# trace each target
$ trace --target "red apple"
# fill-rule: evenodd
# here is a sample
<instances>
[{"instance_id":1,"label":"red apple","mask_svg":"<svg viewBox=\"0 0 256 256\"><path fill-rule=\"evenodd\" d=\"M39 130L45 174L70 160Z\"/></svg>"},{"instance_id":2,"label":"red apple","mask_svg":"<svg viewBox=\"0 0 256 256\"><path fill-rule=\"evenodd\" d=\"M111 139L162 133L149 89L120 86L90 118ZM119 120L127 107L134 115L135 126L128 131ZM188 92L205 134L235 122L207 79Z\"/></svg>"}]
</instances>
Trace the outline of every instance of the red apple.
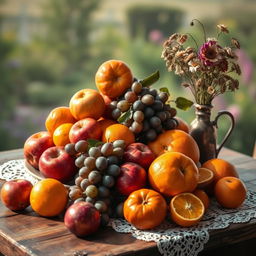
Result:
<instances>
[{"instance_id":1,"label":"red apple","mask_svg":"<svg viewBox=\"0 0 256 256\"><path fill-rule=\"evenodd\" d=\"M91 203L87 202L77 202L70 206L67 210L64 217L64 222L66 227L73 233L77 236L80 237L86 236L93 233L97 231L100 225L100 214L98 210Z\"/></svg>"},{"instance_id":2,"label":"red apple","mask_svg":"<svg viewBox=\"0 0 256 256\"><path fill-rule=\"evenodd\" d=\"M55 147L48 148L41 156L39 162L39 169L42 174L47 178L53 178L58 180L62 182L65 182L71 180L77 172L77 168L75 164L75 159L67 153L64 149L64 147L58 146L53 146Z\"/></svg>"},{"instance_id":3,"label":"red apple","mask_svg":"<svg viewBox=\"0 0 256 256\"><path fill-rule=\"evenodd\" d=\"M24 145L24 156L28 163L35 168L38 169L39 160L43 152L47 149L53 146L54 146L54 144L51 135L47 132L45 131L41 131L30 136L26 141Z\"/></svg>"},{"instance_id":4,"label":"red apple","mask_svg":"<svg viewBox=\"0 0 256 256\"><path fill-rule=\"evenodd\" d=\"M18 180L13 180L5 182L2 187L1 192L1 200L5 206L11 210L16 211L24 210L24 209L30 205L30 193L32 189L33 185L27 180L21 179L16 179Z\"/></svg>"},{"instance_id":5,"label":"red apple","mask_svg":"<svg viewBox=\"0 0 256 256\"><path fill-rule=\"evenodd\" d=\"M143 168L148 169L148 168L155 158L155 156L148 146L142 143L132 143L126 147L123 158L124 158L125 162L133 162L138 164L142 166Z\"/></svg>"},{"instance_id":6,"label":"red apple","mask_svg":"<svg viewBox=\"0 0 256 256\"><path fill-rule=\"evenodd\" d=\"M144 168L139 165L135 163L129 162L122 164L120 174L117 179L116 183L116 187L119 192L123 195L127 195L127 196L134 191L143 188L146 184L147 174Z\"/></svg>"},{"instance_id":7,"label":"red apple","mask_svg":"<svg viewBox=\"0 0 256 256\"><path fill-rule=\"evenodd\" d=\"M101 128L99 124L95 119L91 118L86 118L76 122L71 128L69 134L69 138L71 143L75 143L79 141L80 140L86 140L90 138L93 139L100 140L102 133Z\"/></svg>"}]
</instances>

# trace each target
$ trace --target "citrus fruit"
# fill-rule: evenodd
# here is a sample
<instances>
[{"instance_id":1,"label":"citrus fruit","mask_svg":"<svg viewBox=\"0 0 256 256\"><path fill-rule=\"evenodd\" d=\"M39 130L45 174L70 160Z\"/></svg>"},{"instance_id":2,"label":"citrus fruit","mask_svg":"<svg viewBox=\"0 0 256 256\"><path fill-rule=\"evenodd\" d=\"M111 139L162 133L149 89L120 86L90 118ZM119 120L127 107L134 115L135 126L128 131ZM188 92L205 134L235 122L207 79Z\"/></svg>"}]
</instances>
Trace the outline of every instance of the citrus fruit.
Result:
<instances>
[{"instance_id":1,"label":"citrus fruit","mask_svg":"<svg viewBox=\"0 0 256 256\"><path fill-rule=\"evenodd\" d=\"M148 145L155 155L160 155L166 152L179 152L184 154L192 159L195 163L199 163L199 149L194 139L188 134L183 131L175 129L176 130L169 130L164 132L157 137L157 139L150 143Z\"/></svg>"},{"instance_id":2,"label":"citrus fruit","mask_svg":"<svg viewBox=\"0 0 256 256\"><path fill-rule=\"evenodd\" d=\"M155 227L159 225L165 218L167 211L167 205L165 200L162 195L153 190L147 189L141 189L137 190L130 194L126 201L125 201L123 210L125 219L139 229L150 229Z\"/></svg>"},{"instance_id":3,"label":"citrus fruit","mask_svg":"<svg viewBox=\"0 0 256 256\"><path fill-rule=\"evenodd\" d=\"M135 142L135 137L132 131L128 130L130 129L124 125L120 124L115 124L108 126L105 130L102 137L102 141L105 142L112 142L116 140L123 140L127 143L125 144L128 145L134 142Z\"/></svg>"},{"instance_id":4,"label":"citrus fruit","mask_svg":"<svg viewBox=\"0 0 256 256\"><path fill-rule=\"evenodd\" d=\"M99 67L99 68L96 73L95 78L95 82L98 89L102 94L106 95L112 99L114 99L117 97L121 96L127 89L131 87L133 80L132 72L131 71L129 67L123 62L119 60L110 60L105 62Z\"/></svg>"},{"instance_id":5,"label":"citrus fruit","mask_svg":"<svg viewBox=\"0 0 256 256\"><path fill-rule=\"evenodd\" d=\"M86 118L93 118L97 120L97 119L101 117L105 110L105 103L103 98L100 94L100 93L95 90L91 89L82 89L74 94L71 99L69 104L70 110L72 114L76 119L80 120Z\"/></svg>"},{"instance_id":6,"label":"citrus fruit","mask_svg":"<svg viewBox=\"0 0 256 256\"><path fill-rule=\"evenodd\" d=\"M246 197L246 188L243 182L239 179L235 177L222 177L216 184L214 190L216 199L220 205L226 208L236 208L240 206L244 201Z\"/></svg>"},{"instance_id":7,"label":"citrus fruit","mask_svg":"<svg viewBox=\"0 0 256 256\"><path fill-rule=\"evenodd\" d=\"M234 166L230 163L222 159L220 159L214 158L216 159L211 159L205 162L202 166L204 168L210 169L214 174L214 179L213 183L215 184L217 181L223 177L230 176L239 178L239 176Z\"/></svg>"},{"instance_id":8,"label":"citrus fruit","mask_svg":"<svg viewBox=\"0 0 256 256\"><path fill-rule=\"evenodd\" d=\"M196 187L201 188L205 188L210 185L213 181L214 179L214 175L213 171L209 170L211 169L203 168L198 168L199 172L199 175L198 186Z\"/></svg>"},{"instance_id":9,"label":"citrus fruit","mask_svg":"<svg viewBox=\"0 0 256 256\"><path fill-rule=\"evenodd\" d=\"M73 116L71 113L69 108L67 107L57 107L50 112L46 119L45 124L47 131L52 135L55 129L59 126L64 123L74 123L77 121Z\"/></svg>"},{"instance_id":10,"label":"citrus fruit","mask_svg":"<svg viewBox=\"0 0 256 256\"><path fill-rule=\"evenodd\" d=\"M67 204L68 200L68 194L67 190L63 184L57 180L51 178L47 178L40 181L33 186L30 196L30 203L33 210L40 215L46 217L51 217L59 215L65 208Z\"/></svg>"},{"instance_id":11,"label":"citrus fruit","mask_svg":"<svg viewBox=\"0 0 256 256\"><path fill-rule=\"evenodd\" d=\"M69 132L71 128L73 125L73 123L65 123L63 124L62 124L56 128L53 134L53 141L56 146L64 146L70 142L69 137Z\"/></svg>"},{"instance_id":12,"label":"citrus fruit","mask_svg":"<svg viewBox=\"0 0 256 256\"><path fill-rule=\"evenodd\" d=\"M178 122L178 127L177 125L176 129L181 130L187 133L189 133L189 126L186 121L185 121L181 118L177 116L175 116L175 118Z\"/></svg>"},{"instance_id":13,"label":"citrus fruit","mask_svg":"<svg viewBox=\"0 0 256 256\"><path fill-rule=\"evenodd\" d=\"M190 193L181 193L172 198L170 205L171 219L177 224L184 227L188 227L194 225L195 225L200 221L203 216L205 209L203 202L196 196L194 194Z\"/></svg>"},{"instance_id":14,"label":"citrus fruit","mask_svg":"<svg viewBox=\"0 0 256 256\"><path fill-rule=\"evenodd\" d=\"M197 190L193 191L193 194L197 196L203 203L206 211L207 208L208 209L210 202L210 200L207 194L204 190L199 189L195 189Z\"/></svg>"},{"instance_id":15,"label":"citrus fruit","mask_svg":"<svg viewBox=\"0 0 256 256\"><path fill-rule=\"evenodd\" d=\"M190 192L194 191L197 185L198 179L198 169L193 161L189 158L183 154L178 152L168 152L161 155L154 160L149 167L148 176L150 184L155 190L167 196L173 196L183 192Z\"/></svg>"},{"instance_id":16,"label":"citrus fruit","mask_svg":"<svg viewBox=\"0 0 256 256\"><path fill-rule=\"evenodd\" d=\"M117 122L113 120L109 119L102 118L97 121L99 124L102 131L102 134L105 132L106 128L110 126L110 125L117 124Z\"/></svg>"}]
</instances>

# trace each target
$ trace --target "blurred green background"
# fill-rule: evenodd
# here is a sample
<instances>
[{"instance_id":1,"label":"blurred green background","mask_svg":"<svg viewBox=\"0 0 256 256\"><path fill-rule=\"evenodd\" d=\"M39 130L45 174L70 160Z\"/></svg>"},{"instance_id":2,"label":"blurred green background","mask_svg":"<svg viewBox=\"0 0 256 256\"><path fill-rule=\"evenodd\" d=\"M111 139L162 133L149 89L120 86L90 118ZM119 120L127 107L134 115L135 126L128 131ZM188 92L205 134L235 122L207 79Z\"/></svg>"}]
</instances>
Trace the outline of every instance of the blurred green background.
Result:
<instances>
[{"instance_id":1,"label":"blurred green background","mask_svg":"<svg viewBox=\"0 0 256 256\"><path fill-rule=\"evenodd\" d=\"M171 34L177 31L189 32L194 29L188 25L193 18L199 18L205 25L208 35L215 33L216 25L222 23L227 25L232 35L240 40L242 47L238 54L242 72L240 88L237 92L218 97L214 102L213 118L218 110L225 109L231 111L236 119L236 127L226 146L251 156L256 138L256 76L254 70L256 59L256 21L255 17L256 9L256 2L252 0L185 0L181 1L177 0L128 0L124 1L110 0L10 0L6 1L0 0L0 136L0 150L14 149L22 147L27 137L34 133L45 129L44 125L45 119L51 109L61 105L68 105L71 96L81 88L95 88L94 79L95 72L101 63L110 59L120 59L126 62L132 70L135 77L143 78L156 70L160 71L161 78L155 87L168 87L173 97L184 96L193 100L189 92L181 88L179 79L172 74L167 72L164 61L160 58L163 41ZM223 137L229 125L229 121L222 118L218 133L219 141ZM177 115L183 118L189 123L194 119L194 109L185 112L180 110Z\"/></svg>"}]
</instances>

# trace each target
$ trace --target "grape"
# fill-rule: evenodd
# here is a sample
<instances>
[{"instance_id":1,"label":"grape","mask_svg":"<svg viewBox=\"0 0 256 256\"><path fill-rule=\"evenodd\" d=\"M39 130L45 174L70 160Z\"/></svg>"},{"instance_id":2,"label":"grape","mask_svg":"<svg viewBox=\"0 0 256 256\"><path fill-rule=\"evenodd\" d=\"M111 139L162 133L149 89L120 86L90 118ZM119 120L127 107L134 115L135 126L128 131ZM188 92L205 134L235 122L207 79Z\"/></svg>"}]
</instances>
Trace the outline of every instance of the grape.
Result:
<instances>
[{"instance_id":1,"label":"grape","mask_svg":"<svg viewBox=\"0 0 256 256\"><path fill-rule=\"evenodd\" d=\"M78 203L79 202L84 201L84 198L80 197L82 198L77 198L74 202L74 203Z\"/></svg>"},{"instance_id":2,"label":"grape","mask_svg":"<svg viewBox=\"0 0 256 256\"><path fill-rule=\"evenodd\" d=\"M94 157L90 156L86 158L85 157L84 164L89 170L95 169L94 168L97 166L95 165L96 159Z\"/></svg>"},{"instance_id":3,"label":"grape","mask_svg":"<svg viewBox=\"0 0 256 256\"><path fill-rule=\"evenodd\" d=\"M171 115L171 117L172 117L176 116L177 112L178 111L174 108L171 108L169 111Z\"/></svg>"},{"instance_id":4,"label":"grape","mask_svg":"<svg viewBox=\"0 0 256 256\"><path fill-rule=\"evenodd\" d=\"M134 102L132 106L133 110L135 111L139 110L143 110L145 106L142 102L141 100L138 100Z\"/></svg>"},{"instance_id":5,"label":"grape","mask_svg":"<svg viewBox=\"0 0 256 256\"><path fill-rule=\"evenodd\" d=\"M120 109L117 108L113 110L112 113L112 118L116 119L115 120L119 118L120 117L122 113Z\"/></svg>"},{"instance_id":6,"label":"grape","mask_svg":"<svg viewBox=\"0 0 256 256\"><path fill-rule=\"evenodd\" d=\"M136 134L141 132L143 128L143 125L142 124L135 121L132 123L132 127L131 125L130 129L133 133L137 133Z\"/></svg>"},{"instance_id":7,"label":"grape","mask_svg":"<svg viewBox=\"0 0 256 256\"><path fill-rule=\"evenodd\" d=\"M90 203L93 204L96 202L96 199L92 198L88 196L87 196L85 200L85 201Z\"/></svg>"},{"instance_id":8,"label":"grape","mask_svg":"<svg viewBox=\"0 0 256 256\"><path fill-rule=\"evenodd\" d=\"M82 191L79 189L71 189L69 193L69 198L74 201L75 200L82 197Z\"/></svg>"},{"instance_id":9,"label":"grape","mask_svg":"<svg viewBox=\"0 0 256 256\"><path fill-rule=\"evenodd\" d=\"M100 182L102 178L100 172L95 170L94 170L90 172L88 176L88 179L91 184L96 184Z\"/></svg>"},{"instance_id":10,"label":"grape","mask_svg":"<svg viewBox=\"0 0 256 256\"><path fill-rule=\"evenodd\" d=\"M110 219L108 214L106 213L102 213L100 217L101 219L100 220L101 226L107 226L107 224L108 224Z\"/></svg>"},{"instance_id":11,"label":"grape","mask_svg":"<svg viewBox=\"0 0 256 256\"><path fill-rule=\"evenodd\" d=\"M157 90L153 88L150 88L149 91L150 94L155 97L157 96Z\"/></svg>"},{"instance_id":12,"label":"grape","mask_svg":"<svg viewBox=\"0 0 256 256\"><path fill-rule=\"evenodd\" d=\"M117 103L119 102L115 101L112 101L109 105L112 110L113 110L117 107Z\"/></svg>"},{"instance_id":13,"label":"grape","mask_svg":"<svg viewBox=\"0 0 256 256\"><path fill-rule=\"evenodd\" d=\"M165 92L161 92L157 95L157 99L161 100L164 104L168 99L169 97L167 93Z\"/></svg>"},{"instance_id":14,"label":"grape","mask_svg":"<svg viewBox=\"0 0 256 256\"><path fill-rule=\"evenodd\" d=\"M97 158L95 164L97 169L101 171L105 170L107 167L108 163L106 158L102 156L101 156Z\"/></svg>"},{"instance_id":15,"label":"grape","mask_svg":"<svg viewBox=\"0 0 256 256\"><path fill-rule=\"evenodd\" d=\"M114 178L112 176L108 175L104 175L102 179L102 184L107 187L110 188L114 186L115 182Z\"/></svg>"},{"instance_id":16,"label":"grape","mask_svg":"<svg viewBox=\"0 0 256 256\"><path fill-rule=\"evenodd\" d=\"M119 164L119 160L117 156L111 155L113 156L109 156L107 159L108 163L108 165L116 164Z\"/></svg>"},{"instance_id":17,"label":"grape","mask_svg":"<svg viewBox=\"0 0 256 256\"><path fill-rule=\"evenodd\" d=\"M165 121L167 116L165 111L159 111L161 112L157 112L156 115L162 122Z\"/></svg>"},{"instance_id":18,"label":"grape","mask_svg":"<svg viewBox=\"0 0 256 256\"><path fill-rule=\"evenodd\" d=\"M115 140L113 143L113 147L116 148L120 147L120 148L124 149L126 146L126 144L124 140Z\"/></svg>"},{"instance_id":19,"label":"grape","mask_svg":"<svg viewBox=\"0 0 256 256\"><path fill-rule=\"evenodd\" d=\"M106 198L101 198L101 201L105 202L108 207L111 203L111 199L108 197L104 197Z\"/></svg>"},{"instance_id":20,"label":"grape","mask_svg":"<svg viewBox=\"0 0 256 256\"><path fill-rule=\"evenodd\" d=\"M124 153L124 149L121 148L121 147L117 147L113 149L113 155L120 157L122 157Z\"/></svg>"},{"instance_id":21,"label":"grape","mask_svg":"<svg viewBox=\"0 0 256 256\"><path fill-rule=\"evenodd\" d=\"M118 204L116 208L116 211L117 217L122 218L124 217L123 213L123 209L124 203L122 202Z\"/></svg>"},{"instance_id":22,"label":"grape","mask_svg":"<svg viewBox=\"0 0 256 256\"><path fill-rule=\"evenodd\" d=\"M156 131L153 129L151 129L147 131L146 134L146 138L148 141L152 141L156 139L157 135Z\"/></svg>"},{"instance_id":23,"label":"grape","mask_svg":"<svg viewBox=\"0 0 256 256\"><path fill-rule=\"evenodd\" d=\"M86 178L82 180L80 184L81 189L84 191L85 191L88 186L91 185L91 184L87 178Z\"/></svg>"},{"instance_id":24,"label":"grape","mask_svg":"<svg viewBox=\"0 0 256 256\"><path fill-rule=\"evenodd\" d=\"M145 117L149 118L153 116L154 116L155 112L151 107L146 107L144 111L144 113Z\"/></svg>"},{"instance_id":25,"label":"grape","mask_svg":"<svg viewBox=\"0 0 256 256\"><path fill-rule=\"evenodd\" d=\"M75 144L75 149L77 152L84 153L87 151L88 145L87 141L83 140L81 140L76 143Z\"/></svg>"},{"instance_id":26,"label":"grape","mask_svg":"<svg viewBox=\"0 0 256 256\"><path fill-rule=\"evenodd\" d=\"M78 168L82 168L80 167L84 166L84 161L86 157L84 155L80 155L77 159L76 157L75 164Z\"/></svg>"},{"instance_id":27,"label":"grape","mask_svg":"<svg viewBox=\"0 0 256 256\"><path fill-rule=\"evenodd\" d=\"M97 147L92 147L88 150L90 151L88 152L90 157L92 157L96 158L100 156L101 156L101 152L99 148Z\"/></svg>"},{"instance_id":28,"label":"grape","mask_svg":"<svg viewBox=\"0 0 256 256\"><path fill-rule=\"evenodd\" d=\"M161 124L159 126L154 128L157 133L159 134L163 132L163 128Z\"/></svg>"},{"instance_id":29,"label":"grape","mask_svg":"<svg viewBox=\"0 0 256 256\"><path fill-rule=\"evenodd\" d=\"M109 167L107 169L106 173L112 176L115 176L116 177L120 174L121 170L119 166L115 164L111 164L113 165L109 165Z\"/></svg>"},{"instance_id":30,"label":"grape","mask_svg":"<svg viewBox=\"0 0 256 256\"><path fill-rule=\"evenodd\" d=\"M139 94L141 92L142 88L142 84L139 82L135 81L132 85L131 89L133 89L131 90L137 94Z\"/></svg>"},{"instance_id":31,"label":"grape","mask_svg":"<svg viewBox=\"0 0 256 256\"><path fill-rule=\"evenodd\" d=\"M98 200L100 201L96 201L94 205L97 210L101 213L106 212L108 207L107 206L105 202Z\"/></svg>"},{"instance_id":32,"label":"grape","mask_svg":"<svg viewBox=\"0 0 256 256\"><path fill-rule=\"evenodd\" d=\"M109 196L110 195L110 191L107 187L103 186L99 186L98 188L99 196L104 198Z\"/></svg>"},{"instance_id":33,"label":"grape","mask_svg":"<svg viewBox=\"0 0 256 256\"><path fill-rule=\"evenodd\" d=\"M82 166L84 167L80 168L79 172L79 176L83 178L87 178L89 173L90 173L91 169L89 168L87 167L89 166Z\"/></svg>"},{"instance_id":34,"label":"grape","mask_svg":"<svg viewBox=\"0 0 256 256\"><path fill-rule=\"evenodd\" d=\"M166 120L170 119L171 117L171 113L168 111L164 111L166 115Z\"/></svg>"},{"instance_id":35,"label":"grape","mask_svg":"<svg viewBox=\"0 0 256 256\"><path fill-rule=\"evenodd\" d=\"M142 111L138 110L139 111L135 111L133 115L133 116L134 121L138 121L136 122L141 123L144 119L144 113Z\"/></svg>"},{"instance_id":36,"label":"grape","mask_svg":"<svg viewBox=\"0 0 256 256\"><path fill-rule=\"evenodd\" d=\"M175 128L177 124L175 120L171 118L167 120L164 122L164 128L170 130L170 129L174 129Z\"/></svg>"},{"instance_id":37,"label":"grape","mask_svg":"<svg viewBox=\"0 0 256 256\"><path fill-rule=\"evenodd\" d=\"M141 99L142 103L146 105L152 105L154 102L155 101L153 96L151 94L148 94L144 95Z\"/></svg>"},{"instance_id":38,"label":"grape","mask_svg":"<svg viewBox=\"0 0 256 256\"><path fill-rule=\"evenodd\" d=\"M86 195L92 198L93 198L97 197L98 193L98 189L97 188L95 185L89 185L86 189L85 191Z\"/></svg>"},{"instance_id":39,"label":"grape","mask_svg":"<svg viewBox=\"0 0 256 256\"><path fill-rule=\"evenodd\" d=\"M110 156L112 154L113 150L113 144L111 143L106 143L102 145L101 149L101 153L105 156Z\"/></svg>"},{"instance_id":40,"label":"grape","mask_svg":"<svg viewBox=\"0 0 256 256\"><path fill-rule=\"evenodd\" d=\"M153 117L151 117L149 121L151 126L151 127L155 128L159 126L160 124L161 126L161 122L160 118L159 118L155 116Z\"/></svg>"},{"instance_id":41,"label":"grape","mask_svg":"<svg viewBox=\"0 0 256 256\"><path fill-rule=\"evenodd\" d=\"M80 184L83 179L83 177L79 176L75 179L75 184L78 186L80 186Z\"/></svg>"},{"instance_id":42,"label":"grape","mask_svg":"<svg viewBox=\"0 0 256 256\"><path fill-rule=\"evenodd\" d=\"M155 100L155 101L152 107L153 107L154 110L159 111L163 110L164 106L163 102L159 100Z\"/></svg>"},{"instance_id":43,"label":"grape","mask_svg":"<svg viewBox=\"0 0 256 256\"><path fill-rule=\"evenodd\" d=\"M150 126L148 121L146 120L144 120L143 125L143 130L141 131L146 131L150 129Z\"/></svg>"},{"instance_id":44,"label":"grape","mask_svg":"<svg viewBox=\"0 0 256 256\"><path fill-rule=\"evenodd\" d=\"M64 149L65 149L66 152L70 155L76 155L77 153L75 149L75 144L73 143L68 143L70 144L66 144Z\"/></svg>"},{"instance_id":45,"label":"grape","mask_svg":"<svg viewBox=\"0 0 256 256\"><path fill-rule=\"evenodd\" d=\"M133 119L126 119L122 124L128 127L130 127L133 121Z\"/></svg>"},{"instance_id":46,"label":"grape","mask_svg":"<svg viewBox=\"0 0 256 256\"><path fill-rule=\"evenodd\" d=\"M141 96L142 97L147 94L149 94L149 89L147 87L143 87L140 94Z\"/></svg>"},{"instance_id":47,"label":"grape","mask_svg":"<svg viewBox=\"0 0 256 256\"><path fill-rule=\"evenodd\" d=\"M135 92L131 91L127 92L126 92L125 96L124 96L126 101L129 101L127 102L132 103L136 101L138 97Z\"/></svg>"},{"instance_id":48,"label":"grape","mask_svg":"<svg viewBox=\"0 0 256 256\"><path fill-rule=\"evenodd\" d=\"M130 103L126 100L122 100L118 102L117 107L121 112L126 112L130 107Z\"/></svg>"}]
</instances>

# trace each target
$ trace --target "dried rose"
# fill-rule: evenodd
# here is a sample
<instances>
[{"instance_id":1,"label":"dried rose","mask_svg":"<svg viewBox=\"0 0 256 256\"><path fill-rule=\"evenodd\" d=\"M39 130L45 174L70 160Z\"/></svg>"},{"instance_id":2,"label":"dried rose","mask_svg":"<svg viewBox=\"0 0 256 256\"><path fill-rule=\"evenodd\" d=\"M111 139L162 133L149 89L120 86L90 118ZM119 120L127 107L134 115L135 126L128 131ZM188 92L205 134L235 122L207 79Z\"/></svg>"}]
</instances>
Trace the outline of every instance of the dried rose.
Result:
<instances>
[{"instance_id":1,"label":"dried rose","mask_svg":"<svg viewBox=\"0 0 256 256\"><path fill-rule=\"evenodd\" d=\"M217 26L220 30L221 32L225 33L229 33L229 31L226 25L222 24L218 24Z\"/></svg>"}]
</instances>

